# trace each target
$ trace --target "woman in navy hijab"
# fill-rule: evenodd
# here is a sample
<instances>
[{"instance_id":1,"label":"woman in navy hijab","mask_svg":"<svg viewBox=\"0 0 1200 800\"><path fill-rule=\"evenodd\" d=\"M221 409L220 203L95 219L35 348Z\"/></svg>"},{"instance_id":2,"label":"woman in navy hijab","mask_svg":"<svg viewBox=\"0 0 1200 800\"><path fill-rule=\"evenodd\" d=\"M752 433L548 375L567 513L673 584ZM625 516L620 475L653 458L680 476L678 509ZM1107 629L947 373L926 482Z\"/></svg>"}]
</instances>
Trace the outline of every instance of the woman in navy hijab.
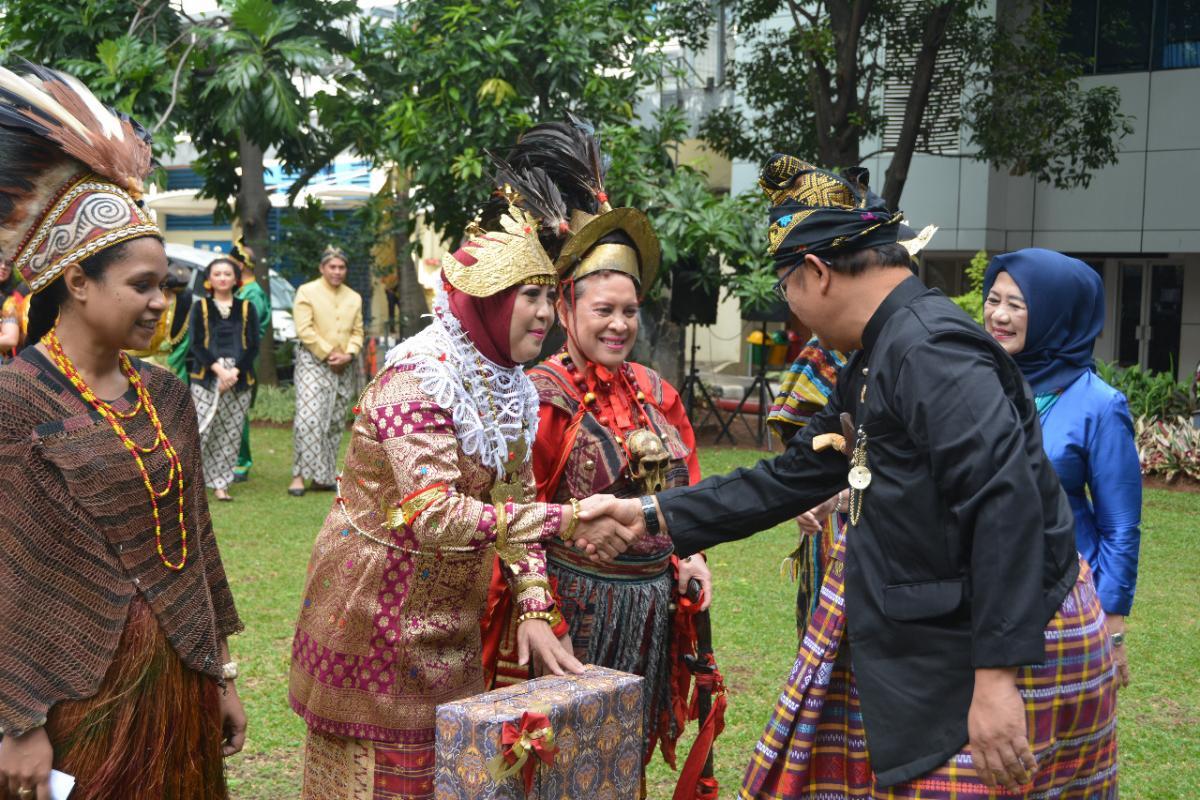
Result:
<instances>
[{"instance_id":1,"label":"woman in navy hijab","mask_svg":"<svg viewBox=\"0 0 1200 800\"><path fill-rule=\"evenodd\" d=\"M1044 446L1074 509L1078 550L1091 566L1107 622L1122 686L1128 685L1130 675L1124 642L1125 620L1131 609L1135 591L1140 538L1141 472L1126 398L1096 375L1091 351L1104 323L1104 298L1102 280L1088 264L1054 251L1032 248L996 256L985 273L984 288L984 327L1016 361L1033 390L1041 419Z\"/></svg>"}]
</instances>

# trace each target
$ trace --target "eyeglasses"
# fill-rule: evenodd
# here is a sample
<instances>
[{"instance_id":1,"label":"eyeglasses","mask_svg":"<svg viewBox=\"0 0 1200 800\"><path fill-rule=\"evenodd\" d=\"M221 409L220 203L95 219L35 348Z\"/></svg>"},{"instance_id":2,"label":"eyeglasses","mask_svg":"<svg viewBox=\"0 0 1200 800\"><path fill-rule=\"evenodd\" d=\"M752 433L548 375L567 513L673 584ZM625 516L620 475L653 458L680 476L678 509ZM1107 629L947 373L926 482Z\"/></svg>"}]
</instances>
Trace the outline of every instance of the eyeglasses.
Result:
<instances>
[{"instance_id":1,"label":"eyeglasses","mask_svg":"<svg viewBox=\"0 0 1200 800\"><path fill-rule=\"evenodd\" d=\"M773 292L779 300L785 303L787 302L786 283L789 277L806 262L802 259L788 268L786 272L777 280L773 286ZM830 262L817 256L818 260L830 267Z\"/></svg>"},{"instance_id":2,"label":"eyeglasses","mask_svg":"<svg viewBox=\"0 0 1200 800\"><path fill-rule=\"evenodd\" d=\"M774 293L779 300L785 303L787 302L786 286L785 285L787 280L795 270L799 268L804 262L801 260L786 270L786 271L775 283L772 288Z\"/></svg>"}]
</instances>

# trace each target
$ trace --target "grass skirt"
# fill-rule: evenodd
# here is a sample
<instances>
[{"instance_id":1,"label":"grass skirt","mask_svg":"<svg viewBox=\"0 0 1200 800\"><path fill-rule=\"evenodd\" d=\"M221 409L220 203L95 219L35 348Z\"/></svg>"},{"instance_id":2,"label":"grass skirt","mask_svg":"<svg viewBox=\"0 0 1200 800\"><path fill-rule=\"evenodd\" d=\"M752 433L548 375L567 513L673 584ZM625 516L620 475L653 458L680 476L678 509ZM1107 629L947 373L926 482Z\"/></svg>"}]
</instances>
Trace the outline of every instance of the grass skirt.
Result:
<instances>
[{"instance_id":1,"label":"grass skirt","mask_svg":"<svg viewBox=\"0 0 1200 800\"><path fill-rule=\"evenodd\" d=\"M221 800L227 797L222 752L222 723L219 701L220 688L211 678L186 668L172 647L148 605L137 595L131 603L128 618L115 657L94 697L59 703L50 710L46 729L54 750L54 767L76 777L77 783L70 800Z\"/></svg>"}]
</instances>

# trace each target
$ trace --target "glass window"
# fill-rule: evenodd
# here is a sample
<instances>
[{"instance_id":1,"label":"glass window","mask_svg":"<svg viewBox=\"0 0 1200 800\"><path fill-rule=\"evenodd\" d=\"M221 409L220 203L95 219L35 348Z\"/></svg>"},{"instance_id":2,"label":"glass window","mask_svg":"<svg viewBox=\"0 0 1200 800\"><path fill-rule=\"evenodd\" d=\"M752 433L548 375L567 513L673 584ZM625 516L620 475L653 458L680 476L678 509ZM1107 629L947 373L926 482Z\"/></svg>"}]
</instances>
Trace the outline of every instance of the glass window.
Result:
<instances>
[{"instance_id":1,"label":"glass window","mask_svg":"<svg viewBox=\"0 0 1200 800\"><path fill-rule=\"evenodd\" d=\"M1092 73L1095 69L1096 43L1097 0L1075 0L1070 5L1062 47L1065 51L1079 56L1085 63L1085 72Z\"/></svg>"},{"instance_id":2,"label":"glass window","mask_svg":"<svg viewBox=\"0 0 1200 800\"><path fill-rule=\"evenodd\" d=\"M1100 73L1111 72L1144 71L1149 69L1150 40L1153 4L1142 0L1100 0L1098 7L1099 22L1096 55L1096 71Z\"/></svg>"},{"instance_id":3,"label":"glass window","mask_svg":"<svg viewBox=\"0 0 1200 800\"><path fill-rule=\"evenodd\" d=\"M1161 69L1200 67L1200 0L1159 0L1156 19L1155 67Z\"/></svg>"}]
</instances>

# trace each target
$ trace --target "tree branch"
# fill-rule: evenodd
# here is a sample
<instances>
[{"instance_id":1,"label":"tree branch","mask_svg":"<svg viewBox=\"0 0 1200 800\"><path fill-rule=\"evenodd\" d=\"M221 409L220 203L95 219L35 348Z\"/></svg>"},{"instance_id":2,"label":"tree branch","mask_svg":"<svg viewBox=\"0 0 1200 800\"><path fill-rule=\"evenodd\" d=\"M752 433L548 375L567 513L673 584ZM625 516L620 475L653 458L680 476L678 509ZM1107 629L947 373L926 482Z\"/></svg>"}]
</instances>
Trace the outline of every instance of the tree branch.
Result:
<instances>
[{"instance_id":1,"label":"tree branch","mask_svg":"<svg viewBox=\"0 0 1200 800\"><path fill-rule=\"evenodd\" d=\"M806 9L799 3L794 0L787 0L787 4L794 20L798 28L803 27L799 18L802 17L813 27L817 27L819 21L817 16Z\"/></svg>"},{"instance_id":2,"label":"tree branch","mask_svg":"<svg viewBox=\"0 0 1200 800\"><path fill-rule=\"evenodd\" d=\"M179 84L183 68L187 64L188 58L197 41L196 37L192 38L178 62L172 80L171 98L168 105L152 129L151 133L156 134L169 118L173 111L178 99Z\"/></svg>"},{"instance_id":3,"label":"tree branch","mask_svg":"<svg viewBox=\"0 0 1200 800\"><path fill-rule=\"evenodd\" d=\"M934 70L938 56L946 40L946 35L949 24L958 6L959 0L950 0L934 8L925 24L921 48L917 56L901 128L893 158L887 171L882 197L890 208L897 208L906 181L914 150L932 90Z\"/></svg>"}]
</instances>

